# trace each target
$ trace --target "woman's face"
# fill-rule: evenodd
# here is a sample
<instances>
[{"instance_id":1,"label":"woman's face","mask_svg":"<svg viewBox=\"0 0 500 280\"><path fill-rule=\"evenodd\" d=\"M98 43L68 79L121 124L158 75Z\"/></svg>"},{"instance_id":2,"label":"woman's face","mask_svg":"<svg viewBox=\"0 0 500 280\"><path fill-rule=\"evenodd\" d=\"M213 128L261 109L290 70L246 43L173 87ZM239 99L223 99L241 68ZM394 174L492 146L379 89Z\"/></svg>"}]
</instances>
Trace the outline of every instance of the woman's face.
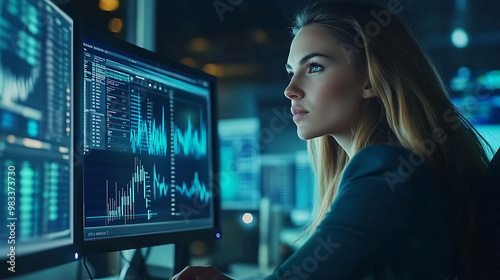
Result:
<instances>
[{"instance_id":1,"label":"woman's face","mask_svg":"<svg viewBox=\"0 0 500 280\"><path fill-rule=\"evenodd\" d=\"M291 45L286 68L291 78L290 82L284 93L286 97L291 100L293 119L297 126L298 137L305 140L325 135L339 136L347 134L351 135L351 124L353 120L360 111L362 99L370 93L368 79L357 74L349 62L342 48L337 43L332 33L327 28L316 25L309 25L300 29L293 40Z\"/></svg>"}]
</instances>

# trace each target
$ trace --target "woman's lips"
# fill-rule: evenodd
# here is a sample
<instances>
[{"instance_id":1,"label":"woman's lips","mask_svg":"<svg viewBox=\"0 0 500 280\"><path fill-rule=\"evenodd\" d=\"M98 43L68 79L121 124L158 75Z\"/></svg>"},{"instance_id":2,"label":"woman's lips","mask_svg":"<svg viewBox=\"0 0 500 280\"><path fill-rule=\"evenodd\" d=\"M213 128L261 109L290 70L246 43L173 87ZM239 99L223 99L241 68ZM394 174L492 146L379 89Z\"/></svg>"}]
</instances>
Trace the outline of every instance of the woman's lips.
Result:
<instances>
[{"instance_id":1,"label":"woman's lips","mask_svg":"<svg viewBox=\"0 0 500 280\"><path fill-rule=\"evenodd\" d=\"M291 108L291 112L293 115L293 121L297 121L301 119L307 114L309 113L308 111L300 107L294 106L292 107Z\"/></svg>"}]
</instances>

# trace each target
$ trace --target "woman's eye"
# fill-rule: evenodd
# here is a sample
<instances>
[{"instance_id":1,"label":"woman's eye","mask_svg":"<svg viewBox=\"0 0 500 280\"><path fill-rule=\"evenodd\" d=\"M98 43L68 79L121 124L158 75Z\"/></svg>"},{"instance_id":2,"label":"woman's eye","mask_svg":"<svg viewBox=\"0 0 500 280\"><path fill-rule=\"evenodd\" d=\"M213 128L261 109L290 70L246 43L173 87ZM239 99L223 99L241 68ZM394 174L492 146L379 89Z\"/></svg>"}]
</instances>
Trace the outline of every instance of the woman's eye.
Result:
<instances>
[{"instance_id":1,"label":"woman's eye","mask_svg":"<svg viewBox=\"0 0 500 280\"><path fill-rule=\"evenodd\" d=\"M323 68L321 65L320 65L316 63L312 63L307 66L307 74L314 74L324 69ZM290 80L293 76L295 74L292 72L288 72L287 75L287 76Z\"/></svg>"},{"instance_id":2,"label":"woman's eye","mask_svg":"<svg viewBox=\"0 0 500 280\"><path fill-rule=\"evenodd\" d=\"M312 63L309 65L309 69L308 74L310 74L318 72L322 70L322 66L318 64L314 63Z\"/></svg>"}]
</instances>

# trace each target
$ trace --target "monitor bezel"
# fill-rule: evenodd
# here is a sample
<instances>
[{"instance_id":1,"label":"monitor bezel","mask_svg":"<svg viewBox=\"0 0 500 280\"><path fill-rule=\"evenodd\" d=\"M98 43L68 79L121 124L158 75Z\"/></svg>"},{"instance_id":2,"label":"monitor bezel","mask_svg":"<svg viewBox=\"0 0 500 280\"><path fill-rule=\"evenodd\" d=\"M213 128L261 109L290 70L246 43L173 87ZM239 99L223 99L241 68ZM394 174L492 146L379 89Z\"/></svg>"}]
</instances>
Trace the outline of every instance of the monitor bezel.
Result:
<instances>
[{"instance_id":1,"label":"monitor bezel","mask_svg":"<svg viewBox=\"0 0 500 280\"><path fill-rule=\"evenodd\" d=\"M212 163L213 171L211 175L213 190L214 226L206 229L150 234L127 237L118 237L96 240L84 240L84 227L83 198L84 194L83 181L83 164L78 165L77 170L75 170L77 199L75 212L76 216L75 223L77 228L76 233L77 243L83 255L87 255L147 247L166 244L185 243L198 240L215 240L220 230L219 212L220 208L219 164L217 126L217 78L200 70L187 66L181 63L114 37L99 32L90 28L84 27L79 45L79 61L75 63L79 68L77 77L83 77L83 38L87 38L120 50L183 72L210 82L211 139ZM79 141L77 154L84 161L83 150L83 100L84 96L83 89L83 83L80 82L79 86L77 107L75 105L76 129L75 138Z\"/></svg>"}]
</instances>

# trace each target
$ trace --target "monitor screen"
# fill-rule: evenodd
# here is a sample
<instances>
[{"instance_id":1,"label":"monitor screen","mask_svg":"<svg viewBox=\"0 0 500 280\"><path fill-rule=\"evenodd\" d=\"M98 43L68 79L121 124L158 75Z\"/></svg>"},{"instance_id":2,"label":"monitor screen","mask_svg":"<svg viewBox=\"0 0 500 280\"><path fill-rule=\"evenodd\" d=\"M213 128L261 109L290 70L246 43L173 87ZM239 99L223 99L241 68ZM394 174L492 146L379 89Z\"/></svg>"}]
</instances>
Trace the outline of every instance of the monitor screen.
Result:
<instances>
[{"instance_id":1,"label":"monitor screen","mask_svg":"<svg viewBox=\"0 0 500 280\"><path fill-rule=\"evenodd\" d=\"M500 70L478 71L471 70L466 67L459 68L455 77L453 77L451 84L451 99L453 103L481 134L492 147L493 151L486 150L490 160L500 147Z\"/></svg>"},{"instance_id":2,"label":"monitor screen","mask_svg":"<svg viewBox=\"0 0 500 280\"><path fill-rule=\"evenodd\" d=\"M295 153L295 182L296 188L295 201L295 208L300 209L311 211L313 208L315 188L315 176L309 154L308 154L307 150L300 150Z\"/></svg>"},{"instance_id":3,"label":"monitor screen","mask_svg":"<svg viewBox=\"0 0 500 280\"><path fill-rule=\"evenodd\" d=\"M284 211L289 211L294 208L296 201L295 169L294 160L294 154L266 154L261 156L262 176L262 197L268 197L273 205L280 205Z\"/></svg>"},{"instance_id":4,"label":"monitor screen","mask_svg":"<svg viewBox=\"0 0 500 280\"><path fill-rule=\"evenodd\" d=\"M260 152L260 122L258 118L244 118L240 119L232 119L220 120L218 124L218 132L220 141L221 173L220 179L221 195L221 206L222 210L255 210L259 209L261 200L260 183L260 164L259 160Z\"/></svg>"},{"instance_id":5,"label":"monitor screen","mask_svg":"<svg viewBox=\"0 0 500 280\"><path fill-rule=\"evenodd\" d=\"M266 154L261 156L262 174L262 196L269 198L272 204L280 206L283 211L302 210L308 212L312 211L313 207L315 188L315 181L314 174L309 156L306 150L300 150L293 153L277 154Z\"/></svg>"},{"instance_id":6,"label":"monitor screen","mask_svg":"<svg viewBox=\"0 0 500 280\"><path fill-rule=\"evenodd\" d=\"M71 247L74 243L73 214L73 39L73 20L69 16L50 1L17 0L15 1L0 1L0 177L3 186L0 194L2 205L0 218L4 224L0 231L0 258L2 265L2 275L9 270L19 272L32 270L40 266L53 264L56 259L75 259L73 250L55 253L54 249ZM31 257L44 258L44 262L33 263L26 258ZM40 257L40 253L46 253L46 257Z\"/></svg>"},{"instance_id":7,"label":"monitor screen","mask_svg":"<svg viewBox=\"0 0 500 280\"><path fill-rule=\"evenodd\" d=\"M208 74L168 60L129 44L88 31L83 38L83 143L84 149L83 172L83 230L84 252L87 248L113 250L137 247L132 241L145 246L154 243L170 243L174 239L164 238L153 241L150 236L173 233L182 233L215 228L214 176L215 178L214 147L214 115L213 108L216 79ZM103 241L105 249L89 245L94 241ZM127 242L107 242L121 238Z\"/></svg>"}]
</instances>

